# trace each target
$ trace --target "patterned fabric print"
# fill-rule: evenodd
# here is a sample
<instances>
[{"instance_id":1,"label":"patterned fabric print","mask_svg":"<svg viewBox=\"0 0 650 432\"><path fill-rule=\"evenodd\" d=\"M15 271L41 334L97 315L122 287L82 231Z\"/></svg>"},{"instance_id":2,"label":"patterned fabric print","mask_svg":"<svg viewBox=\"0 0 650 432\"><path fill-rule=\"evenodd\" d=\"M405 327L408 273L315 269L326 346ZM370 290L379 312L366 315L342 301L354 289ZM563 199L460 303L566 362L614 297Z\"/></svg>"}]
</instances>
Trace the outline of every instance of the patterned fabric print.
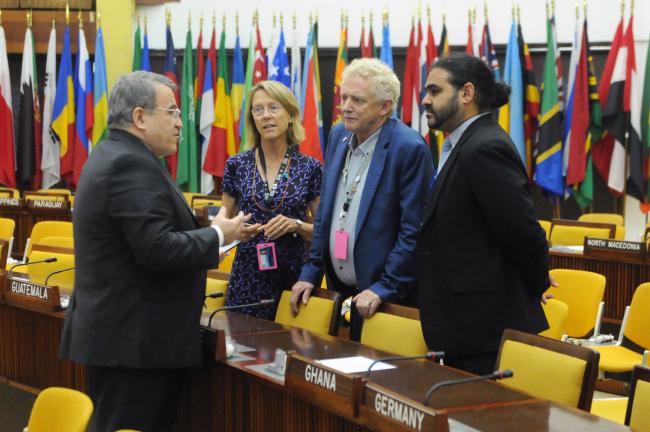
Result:
<instances>
[{"instance_id":1,"label":"patterned fabric print","mask_svg":"<svg viewBox=\"0 0 650 432\"><path fill-rule=\"evenodd\" d=\"M280 181L271 205L267 206L264 201L264 182L256 166L254 149L228 159L222 185L222 191L235 198L242 212L253 215L248 223L266 223L278 214L291 218L305 220L310 202L320 195L322 168L317 160L301 154L294 150L290 151L290 162L285 175ZM274 319L278 301L282 290L289 289L296 282L307 253L302 236L289 234L275 240L278 269L259 271L256 245L267 242L263 233L252 240L239 244L236 253L230 278L226 302L227 306L254 303L264 299L276 299L275 305L241 309L238 312L267 319Z\"/></svg>"}]
</instances>

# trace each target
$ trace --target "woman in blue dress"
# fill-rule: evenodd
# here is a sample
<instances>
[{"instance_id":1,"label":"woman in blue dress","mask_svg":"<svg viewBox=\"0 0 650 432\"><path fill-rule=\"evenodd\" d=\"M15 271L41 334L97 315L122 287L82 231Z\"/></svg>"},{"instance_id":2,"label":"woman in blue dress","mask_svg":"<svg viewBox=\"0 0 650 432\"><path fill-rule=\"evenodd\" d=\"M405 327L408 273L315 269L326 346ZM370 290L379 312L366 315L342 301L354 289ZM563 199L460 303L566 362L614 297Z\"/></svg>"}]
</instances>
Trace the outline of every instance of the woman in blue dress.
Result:
<instances>
[{"instance_id":1,"label":"woman in blue dress","mask_svg":"<svg viewBox=\"0 0 650 432\"><path fill-rule=\"evenodd\" d=\"M226 302L228 306L254 303L264 299L275 299L276 303L269 306L245 308L238 312L273 320L282 290L290 289L297 279L302 265L307 256L305 242L311 240L313 228L311 221L318 208L322 176L320 161L297 152L297 145L303 140L305 133L300 121L300 115L297 101L289 89L281 83L273 81L263 81L250 90L244 121L249 150L228 159L222 184L222 202L231 216L240 211L252 215L250 224L261 224L258 233L252 235L250 240L238 245L229 282Z\"/></svg>"}]
</instances>

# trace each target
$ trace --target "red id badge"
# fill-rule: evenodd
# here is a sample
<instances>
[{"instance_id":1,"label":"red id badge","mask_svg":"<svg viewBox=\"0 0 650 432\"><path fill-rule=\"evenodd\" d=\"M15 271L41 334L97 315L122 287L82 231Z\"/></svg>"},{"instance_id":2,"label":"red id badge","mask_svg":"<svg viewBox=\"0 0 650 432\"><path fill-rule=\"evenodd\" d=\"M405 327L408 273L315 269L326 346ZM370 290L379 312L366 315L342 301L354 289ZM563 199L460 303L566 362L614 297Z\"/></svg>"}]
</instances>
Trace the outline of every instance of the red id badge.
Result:
<instances>
[{"instance_id":1,"label":"red id badge","mask_svg":"<svg viewBox=\"0 0 650 432\"><path fill-rule=\"evenodd\" d=\"M342 260L347 260L347 250L348 238L349 234L343 230L338 230L335 232L334 253L334 258Z\"/></svg>"},{"instance_id":2,"label":"red id badge","mask_svg":"<svg viewBox=\"0 0 650 432\"><path fill-rule=\"evenodd\" d=\"M257 251L258 264L258 268L260 271L271 270L277 269L277 263L276 254L275 243L262 243L256 245Z\"/></svg>"}]
</instances>

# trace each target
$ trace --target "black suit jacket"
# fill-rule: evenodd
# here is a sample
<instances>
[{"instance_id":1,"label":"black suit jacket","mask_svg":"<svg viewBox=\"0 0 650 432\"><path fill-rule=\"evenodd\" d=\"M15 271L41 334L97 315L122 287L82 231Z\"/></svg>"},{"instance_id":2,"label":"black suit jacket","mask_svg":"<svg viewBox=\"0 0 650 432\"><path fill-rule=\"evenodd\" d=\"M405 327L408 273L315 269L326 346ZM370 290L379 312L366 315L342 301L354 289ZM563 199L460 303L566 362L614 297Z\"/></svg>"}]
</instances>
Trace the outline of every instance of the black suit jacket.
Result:
<instances>
[{"instance_id":1,"label":"black suit jacket","mask_svg":"<svg viewBox=\"0 0 650 432\"><path fill-rule=\"evenodd\" d=\"M141 140L126 131L112 129L108 138L100 143L89 156L81 175L73 215L76 268L74 290L64 324L60 356L88 365L140 368L169 368L194 366L201 364L201 349L199 323L205 288L206 270L217 266L219 253L219 236L213 228L200 228L182 194L160 162Z\"/></svg>"},{"instance_id":2,"label":"black suit jacket","mask_svg":"<svg viewBox=\"0 0 650 432\"><path fill-rule=\"evenodd\" d=\"M510 328L536 333L548 327L540 302L541 295L548 287L548 248L544 232L537 220L524 167L514 145L505 131L495 123L490 114L476 119L463 134L451 152L427 201L416 251L418 298L424 335L430 348L457 355L497 352L503 329Z\"/></svg>"}]
</instances>

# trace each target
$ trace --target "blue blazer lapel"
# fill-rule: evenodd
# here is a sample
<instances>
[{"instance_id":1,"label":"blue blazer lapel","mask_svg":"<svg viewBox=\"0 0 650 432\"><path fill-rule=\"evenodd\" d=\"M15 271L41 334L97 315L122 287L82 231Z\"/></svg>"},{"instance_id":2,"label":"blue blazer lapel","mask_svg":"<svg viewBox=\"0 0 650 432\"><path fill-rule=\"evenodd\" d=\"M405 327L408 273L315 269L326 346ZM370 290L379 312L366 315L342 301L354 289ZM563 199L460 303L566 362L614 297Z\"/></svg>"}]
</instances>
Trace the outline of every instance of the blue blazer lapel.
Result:
<instances>
[{"instance_id":1,"label":"blue blazer lapel","mask_svg":"<svg viewBox=\"0 0 650 432\"><path fill-rule=\"evenodd\" d=\"M323 209L322 222L323 226L328 227L331 225L334 204L339 181L352 133L344 130L341 137L334 141L336 144L334 151L330 160L326 160L326 165L331 165L325 169L327 173L325 188L327 192L327 197L322 197L324 206Z\"/></svg>"},{"instance_id":2,"label":"blue blazer lapel","mask_svg":"<svg viewBox=\"0 0 650 432\"><path fill-rule=\"evenodd\" d=\"M360 205L356 225L356 233L360 232L368 214L370 205L377 190L378 185L382 175L388 151L388 147L395 123L395 119L389 119L382 127L368 171L364 187L362 193ZM360 238L357 234L356 239Z\"/></svg>"}]
</instances>

